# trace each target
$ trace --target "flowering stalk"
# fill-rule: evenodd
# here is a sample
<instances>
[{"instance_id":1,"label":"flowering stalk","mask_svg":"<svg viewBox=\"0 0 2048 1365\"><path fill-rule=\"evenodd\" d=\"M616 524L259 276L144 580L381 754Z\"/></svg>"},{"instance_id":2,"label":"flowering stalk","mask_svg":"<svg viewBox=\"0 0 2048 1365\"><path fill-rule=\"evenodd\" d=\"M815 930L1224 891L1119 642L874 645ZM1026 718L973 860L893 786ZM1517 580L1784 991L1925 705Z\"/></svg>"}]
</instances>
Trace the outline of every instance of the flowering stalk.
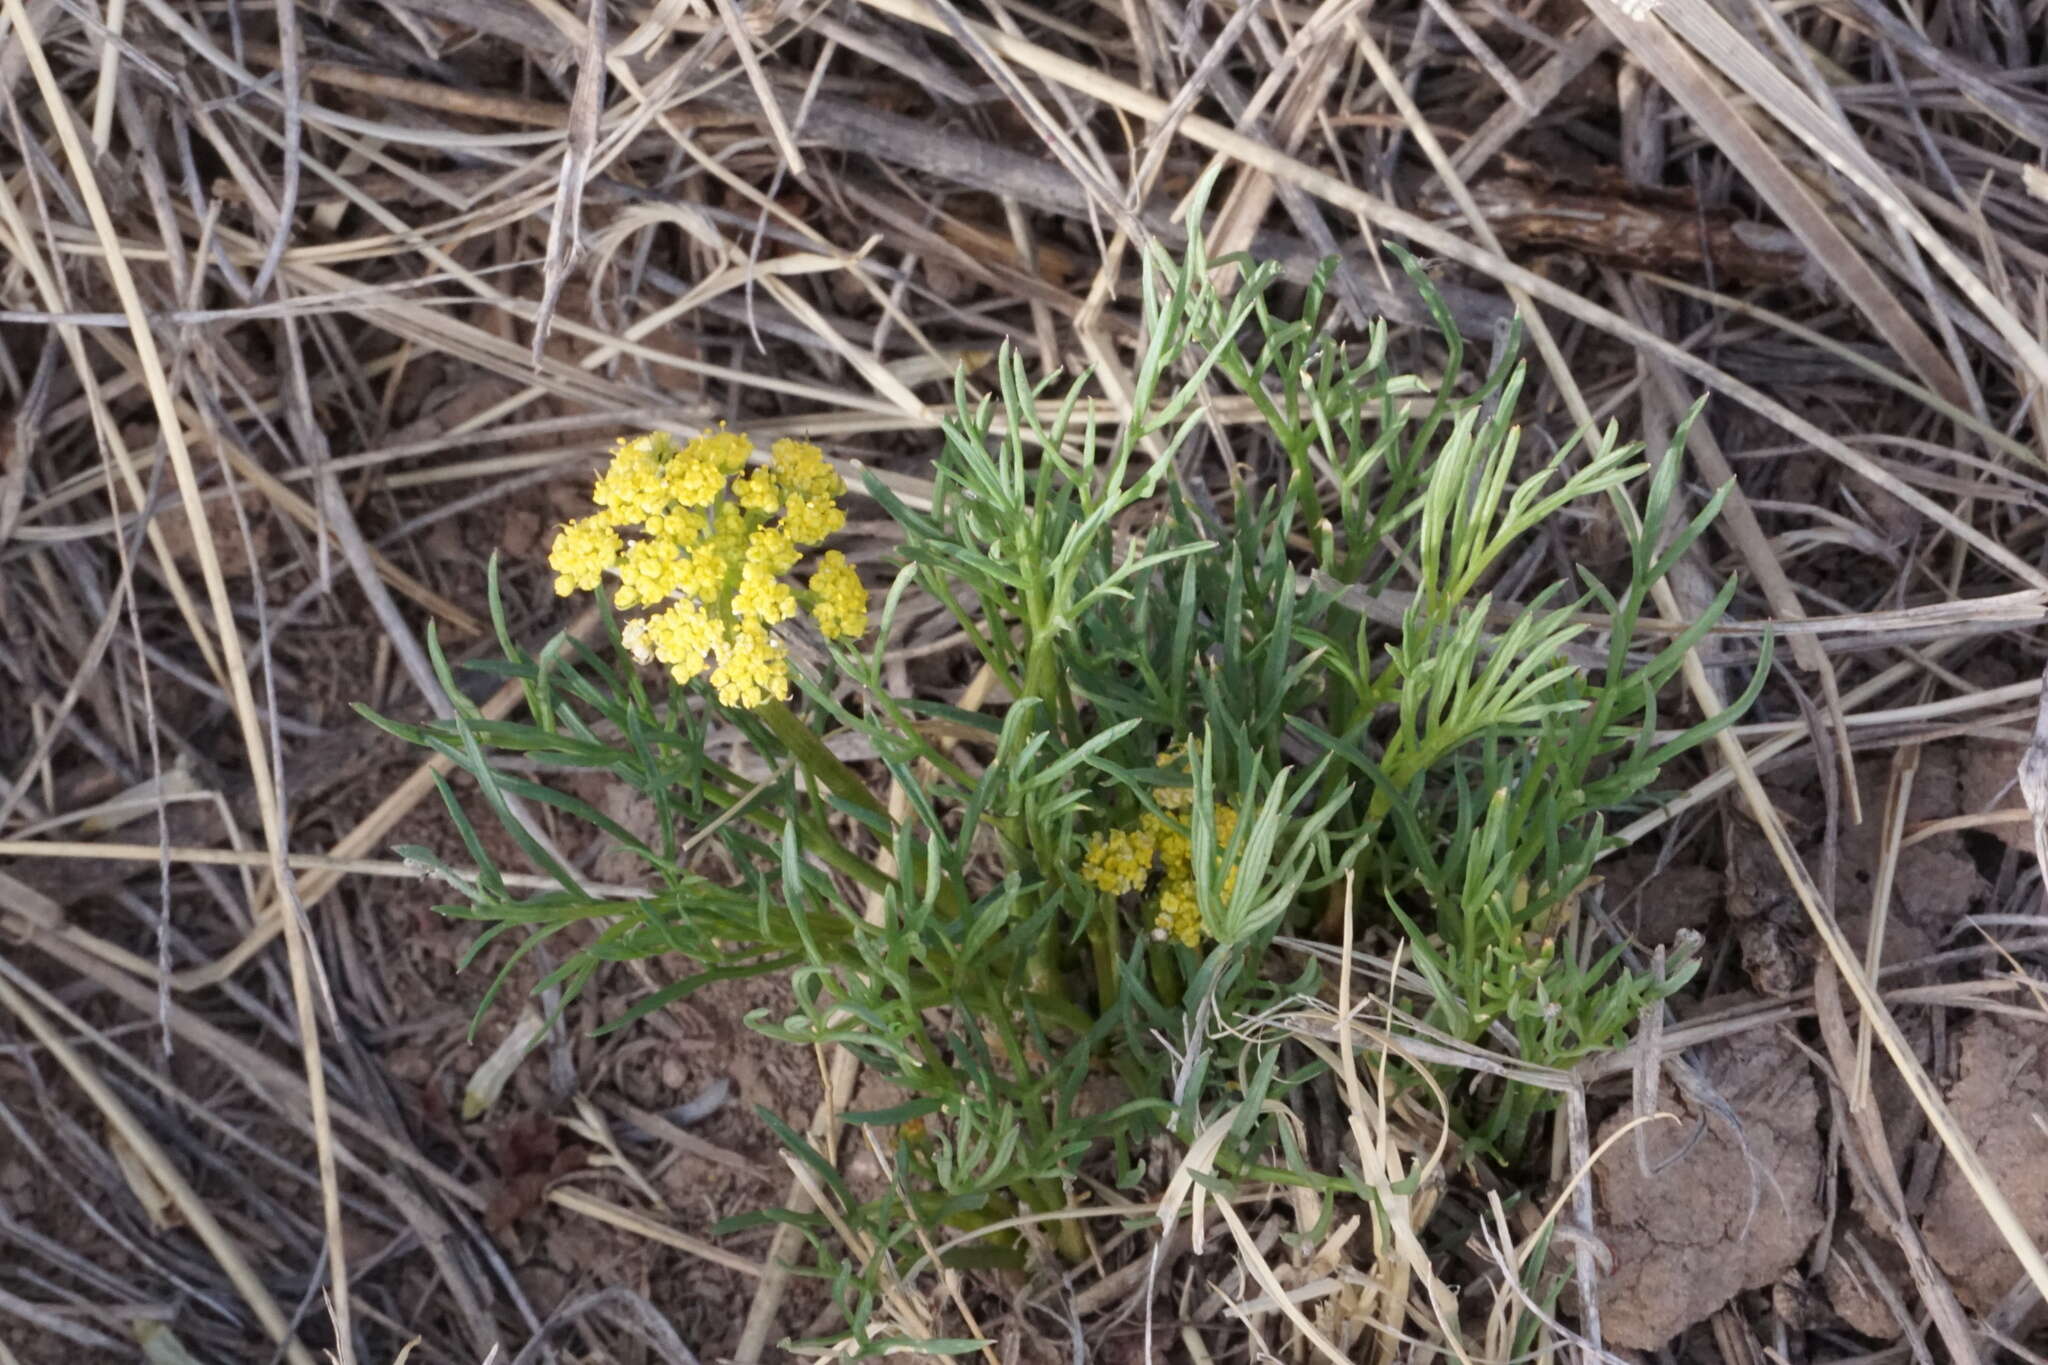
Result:
<instances>
[{"instance_id":1,"label":"flowering stalk","mask_svg":"<svg viewBox=\"0 0 2048 1365\"><path fill-rule=\"evenodd\" d=\"M789 710L788 653L773 631L806 609L826 640L855 640L867 631L868 596L859 576L839 550L826 551L802 591L784 581L804 552L844 527L843 480L814 445L788 439L773 443L769 464L745 473L755 451L747 437L720 429L678 446L664 431L618 441L611 463L592 489L597 512L561 527L549 551L558 595L597 590L607 576L615 579L614 607L654 609L625 623L621 642L641 662L659 662L682 685L707 674L721 704L752 710L800 766L838 798L876 814L884 810L858 776ZM872 869L849 856L834 865L856 864L872 878ZM836 840L819 840L821 855Z\"/></svg>"}]
</instances>

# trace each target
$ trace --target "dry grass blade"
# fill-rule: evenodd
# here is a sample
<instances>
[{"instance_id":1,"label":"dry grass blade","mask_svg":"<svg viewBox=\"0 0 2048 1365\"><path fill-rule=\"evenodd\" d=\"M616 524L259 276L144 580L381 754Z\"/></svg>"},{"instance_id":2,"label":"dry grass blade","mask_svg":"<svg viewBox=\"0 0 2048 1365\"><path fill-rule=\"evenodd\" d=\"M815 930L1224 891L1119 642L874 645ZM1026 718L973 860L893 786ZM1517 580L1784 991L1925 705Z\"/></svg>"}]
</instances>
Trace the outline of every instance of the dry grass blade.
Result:
<instances>
[{"instance_id":1,"label":"dry grass blade","mask_svg":"<svg viewBox=\"0 0 2048 1365\"><path fill-rule=\"evenodd\" d=\"M1848 1147L1859 1148L1860 1159L1851 1158L1850 1168L1872 1196L1872 1202L1895 1245L1900 1249L1952 1359L1960 1361L1980 1360L1974 1336L1949 1283L1927 1253L1923 1241L1905 1214L1905 1197L1892 1162L1881 1116L1867 1094L1853 1094L1858 1061L1841 1003L1836 963L1820 963L1815 982L1817 1014L1851 1121Z\"/></svg>"},{"instance_id":2,"label":"dry grass blade","mask_svg":"<svg viewBox=\"0 0 2048 1365\"><path fill-rule=\"evenodd\" d=\"M2033 734L2018 766L2018 776L2021 792L2031 819L2036 863L2048 878L2048 677L2044 677L2041 684L2041 698L2034 725Z\"/></svg>"},{"instance_id":3,"label":"dry grass blade","mask_svg":"<svg viewBox=\"0 0 2048 1365\"><path fill-rule=\"evenodd\" d=\"M1882 964L1887 923L1891 910L1899 857L1921 751L1918 745L1904 745L1894 756L1881 818L1883 822L1878 865L1871 896L1871 918L1863 966L1871 981L1877 980ZM1862 1107L1870 1101L1871 1038L1867 1019L1862 1021L1857 1034L1854 1074L1851 1078L1849 1104Z\"/></svg>"},{"instance_id":4,"label":"dry grass blade","mask_svg":"<svg viewBox=\"0 0 2048 1365\"><path fill-rule=\"evenodd\" d=\"M71 121L60 116L56 126L75 181L102 246L111 281L129 319L131 333L166 444L186 516L193 527L205 524L205 508L168 379L92 165ZM326 1084L320 1061L319 1031L309 964L310 943L297 932L287 935L305 1070L311 1097L322 1186L341 1365L353 1365L354 1357L340 1202L326 1117ZM280 825L269 754L218 557L211 543L201 538L199 557L256 789L265 842L272 854L276 885L288 895L292 874L281 862L287 839ZM63 109L64 97L20 0L5 0L6 10L28 52L29 67L51 108Z\"/></svg>"},{"instance_id":5,"label":"dry grass blade","mask_svg":"<svg viewBox=\"0 0 2048 1365\"><path fill-rule=\"evenodd\" d=\"M304 1079L254 1048L174 1003L169 1012L170 1025L182 1039L226 1060L252 1092L271 1104L288 1109L304 1123L311 1119ZM36 946L146 1017L157 1012L155 992L137 983L151 971L151 963L122 964L127 971L112 969L97 955L70 943L66 935L37 925ZM332 1110L336 1122L383 1151L388 1158L427 1179L442 1194L466 1210L481 1210L488 1201L474 1187L439 1169L403 1139L369 1119L342 1107Z\"/></svg>"},{"instance_id":6,"label":"dry grass blade","mask_svg":"<svg viewBox=\"0 0 2048 1365\"><path fill-rule=\"evenodd\" d=\"M313 1357L291 1334L285 1315L252 1268L244 1252L145 1128L53 1025L44 1010L63 1008L0 960L0 1004L16 1017L90 1098L119 1137L142 1162L234 1284L291 1365L314 1365ZM84 1022L71 1015L66 1022L72 1028L89 1031Z\"/></svg>"},{"instance_id":7,"label":"dry grass blade","mask_svg":"<svg viewBox=\"0 0 2048 1365\"><path fill-rule=\"evenodd\" d=\"M698 1358L648 1300L625 1289L615 1287L592 1292L564 1305L552 1316L544 1329L511 1361L509 1365L531 1365L545 1356L548 1337L561 1328L593 1315L623 1311L651 1347L659 1352L663 1365L698 1365Z\"/></svg>"},{"instance_id":8,"label":"dry grass blade","mask_svg":"<svg viewBox=\"0 0 2048 1365\"><path fill-rule=\"evenodd\" d=\"M1344 1088L1349 1132L1368 1180L1380 1200L1386 1201L1394 1255L1385 1259L1387 1282L1383 1301L1389 1310L1407 1305L1411 1289L1419 1285L1433 1317L1427 1326L1439 1335L1449 1353L1463 1360L1465 1351L1452 1296L1421 1244L1419 1233L1427 1221L1429 1198L1409 1191L1424 1184L1443 1151L1441 1139L1426 1164L1415 1170L1407 1167L1387 1115L1385 1077L1390 1052L1380 1051L1378 1084L1373 1087L1374 1101L1368 1105L1352 1034L1352 925L1347 921L1342 953L1338 1008L1338 1073ZM1396 1342L1382 1338L1381 1358L1394 1358ZM1398 978L1400 968L1397 960L1392 969Z\"/></svg>"},{"instance_id":9,"label":"dry grass blade","mask_svg":"<svg viewBox=\"0 0 2048 1365\"><path fill-rule=\"evenodd\" d=\"M237 444L214 441L209 434L216 429L213 421L184 399L173 394L178 413L189 429L232 467L237 478L244 480L270 504L307 530L341 545L345 555L353 555L343 525L329 520L317 505L296 491L277 474L261 465ZM366 546L360 551L380 580L468 636L484 634L484 626L474 613L462 608L397 565L383 551ZM101 345L125 365L140 367L135 352L107 338L100 338ZM157 521L150 521L151 532L161 534Z\"/></svg>"},{"instance_id":10,"label":"dry grass blade","mask_svg":"<svg viewBox=\"0 0 2048 1365\"><path fill-rule=\"evenodd\" d=\"M269 865L269 856L261 851L176 845L153 845L84 841L69 842L40 839L0 840L0 857L120 861L154 864L167 857L172 863L260 869ZM287 864L295 871L327 873L342 876L417 880L424 875L422 869L401 861L297 852L286 855ZM583 883L594 894L628 899L649 894L645 885L591 881ZM550 878L537 874L506 873L506 885L522 889L543 889L556 884ZM465 876L474 869L456 869Z\"/></svg>"},{"instance_id":11,"label":"dry grass blade","mask_svg":"<svg viewBox=\"0 0 2048 1365\"><path fill-rule=\"evenodd\" d=\"M301 100L303 82L300 67L301 41L296 0L277 0L275 11L278 27L283 110L283 174L278 200L273 210L275 221L272 236L249 290L253 296L260 296L268 290L290 237L299 197L301 174L300 156L303 131Z\"/></svg>"},{"instance_id":12,"label":"dry grass blade","mask_svg":"<svg viewBox=\"0 0 2048 1365\"><path fill-rule=\"evenodd\" d=\"M436 755L395 787L375 808L330 850L329 856L345 863L377 848L400 820L435 791L435 779L452 772L454 764ZM173 979L178 990L196 990L225 981L285 930L283 912L265 914L235 948L206 966L184 970ZM307 878L296 894L300 914L334 891L341 883L343 872L324 869ZM480 708L486 719L507 717L523 700L523 689L516 681L500 687ZM573 639L593 636L599 623L594 609L581 615L566 631Z\"/></svg>"},{"instance_id":13,"label":"dry grass blade","mask_svg":"<svg viewBox=\"0 0 2048 1365\"><path fill-rule=\"evenodd\" d=\"M607 5L601 0L593 0L588 9L577 78L568 113L567 135L548 236L543 272L543 290L533 323L532 360L537 368L543 360L550 328L565 282L582 248L581 216L585 185L597 139L605 76Z\"/></svg>"},{"instance_id":14,"label":"dry grass blade","mask_svg":"<svg viewBox=\"0 0 2048 1365\"><path fill-rule=\"evenodd\" d=\"M1807 246L1813 261L1830 274L1854 303L1871 319L1874 328L1895 346L1911 368L1948 401L1966 407L1969 397L1956 371L1867 260L1866 254L1851 243L1809 184L1788 167L1686 49L1661 24L1678 5L1656 5L1653 18L1630 19L1613 0L1589 0L1596 14L1687 110L1717 146L1730 158Z\"/></svg>"},{"instance_id":15,"label":"dry grass blade","mask_svg":"<svg viewBox=\"0 0 2048 1365\"><path fill-rule=\"evenodd\" d=\"M1799 89L1704 0L1660 0L1654 22L1666 23L1813 150L1870 197L1889 219L1911 235L2009 346L2023 370L2036 386L2048 386L2048 346L1993 293L1983 280L1908 201L1862 145L1838 121L1825 117ZM1651 26L1638 21L1624 35L1632 41ZM1959 395L1941 383L1932 385L1953 402ZM1590 0L1596 6L1611 5L1612 0Z\"/></svg>"},{"instance_id":16,"label":"dry grass blade","mask_svg":"<svg viewBox=\"0 0 2048 1365\"><path fill-rule=\"evenodd\" d=\"M733 0L713 0L719 19L748 79L761 103L784 164L791 175L800 177L806 174L807 166L794 137L784 120L780 105L772 91L754 46L753 37Z\"/></svg>"},{"instance_id":17,"label":"dry grass blade","mask_svg":"<svg viewBox=\"0 0 2048 1365\"><path fill-rule=\"evenodd\" d=\"M1869 0L1855 0L1850 22L1873 31L1889 43L1909 53L1917 61L1954 82L1975 105L2019 135L2039 146L2048 147L2048 120L2041 112L2016 98L1990 74L1950 50L1935 43L1881 5Z\"/></svg>"},{"instance_id":18,"label":"dry grass blade","mask_svg":"<svg viewBox=\"0 0 2048 1365\"><path fill-rule=\"evenodd\" d=\"M553 1204L657 1243L675 1248L699 1259L734 1270L753 1278L759 1278L765 1272L760 1264L729 1252L709 1242L682 1232L645 1215L587 1194L574 1188L559 1188L549 1192L548 1199Z\"/></svg>"},{"instance_id":19,"label":"dry grass blade","mask_svg":"<svg viewBox=\"0 0 2048 1365\"><path fill-rule=\"evenodd\" d=\"M0 244L8 247L10 258L29 273L47 312L60 320L67 313L67 297L58 276L43 258L10 187L0 185ZM152 518L146 531L151 551L167 575L167 585L207 669L217 681L224 681L218 650L165 537L163 528ZM87 403L95 431L113 455L124 490L137 510L149 507L151 499L138 472L135 461L110 412L104 389L96 380L84 382ZM89 377L95 372L78 325L58 320L57 332L76 374ZM15 43L8 50L25 54L31 49L27 43ZM12 11L0 8L0 17L12 22Z\"/></svg>"},{"instance_id":20,"label":"dry grass blade","mask_svg":"<svg viewBox=\"0 0 2048 1365\"><path fill-rule=\"evenodd\" d=\"M1454 159L1460 174L1469 176L1495 157L1508 142L1531 121L1535 111L1548 106L1570 83L1581 75L1613 42L1611 35L1598 22L1588 22L1558 51L1549 56L1537 74L1521 84L1530 107L1513 102L1500 106L1457 150Z\"/></svg>"}]
</instances>

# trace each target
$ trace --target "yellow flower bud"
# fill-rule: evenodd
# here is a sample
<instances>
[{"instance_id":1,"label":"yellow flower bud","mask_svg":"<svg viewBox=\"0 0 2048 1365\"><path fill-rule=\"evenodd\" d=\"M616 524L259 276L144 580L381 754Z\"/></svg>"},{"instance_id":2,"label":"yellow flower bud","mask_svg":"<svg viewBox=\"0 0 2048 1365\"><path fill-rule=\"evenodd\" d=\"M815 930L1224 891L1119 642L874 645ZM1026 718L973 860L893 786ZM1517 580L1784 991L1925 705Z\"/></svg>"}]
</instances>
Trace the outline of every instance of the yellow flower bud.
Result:
<instances>
[{"instance_id":1,"label":"yellow flower bud","mask_svg":"<svg viewBox=\"0 0 2048 1365\"><path fill-rule=\"evenodd\" d=\"M1117 895L1140 889L1150 875L1155 845L1150 834L1142 829L1106 831L1093 836L1085 852L1081 872L1082 878L1108 895Z\"/></svg>"},{"instance_id":2,"label":"yellow flower bud","mask_svg":"<svg viewBox=\"0 0 2048 1365\"><path fill-rule=\"evenodd\" d=\"M774 477L768 470L760 469L732 481L732 494L743 509L760 514L773 514L781 504L782 493Z\"/></svg>"},{"instance_id":3,"label":"yellow flower bud","mask_svg":"<svg viewBox=\"0 0 2048 1365\"><path fill-rule=\"evenodd\" d=\"M687 683L703 671L707 655L724 644L723 630L693 601L677 601L662 612L646 619L645 636L655 660L670 667L672 676L679 683Z\"/></svg>"},{"instance_id":4,"label":"yellow flower bud","mask_svg":"<svg viewBox=\"0 0 2048 1365\"><path fill-rule=\"evenodd\" d=\"M780 528L795 545L812 545L823 541L843 528L846 520L844 512L830 499L821 499L801 493L789 495Z\"/></svg>"},{"instance_id":5,"label":"yellow flower bud","mask_svg":"<svg viewBox=\"0 0 2048 1365\"><path fill-rule=\"evenodd\" d=\"M844 528L845 516L836 503L845 483L816 446L786 439L773 444L770 467L746 473L754 448L746 436L718 428L681 446L662 431L619 440L592 490L597 512L562 528L548 552L558 594L597 590L607 572L618 578L613 600L619 608L658 607L656 614L624 623L620 641L634 659L666 665L678 682L690 682L712 664L710 679L725 705L755 707L789 695L787 651L768 629L797 615L799 595L784 579L802 558L802 549ZM835 551L822 556L806 595L827 638L854 638L867 631L867 591L845 556ZM638 532L629 542L620 531Z\"/></svg>"},{"instance_id":6,"label":"yellow flower bud","mask_svg":"<svg viewBox=\"0 0 2048 1365\"><path fill-rule=\"evenodd\" d=\"M730 603L736 616L757 619L764 624L776 624L795 615L797 606L794 594L790 588L757 564L749 563L742 569L739 585Z\"/></svg>"},{"instance_id":7,"label":"yellow flower bud","mask_svg":"<svg viewBox=\"0 0 2048 1365\"><path fill-rule=\"evenodd\" d=\"M721 426L718 430L704 434L690 444L722 475L729 476L744 468L753 451L752 443L745 436L727 431Z\"/></svg>"},{"instance_id":8,"label":"yellow flower bud","mask_svg":"<svg viewBox=\"0 0 2048 1365\"><path fill-rule=\"evenodd\" d=\"M676 503L685 508L706 508L715 501L725 484L725 475L704 447L701 439L680 450L669 462L666 471L666 478L670 494Z\"/></svg>"},{"instance_id":9,"label":"yellow flower bud","mask_svg":"<svg viewBox=\"0 0 2048 1365\"><path fill-rule=\"evenodd\" d=\"M614 605L621 609L663 602L681 587L685 569L676 544L661 538L644 538L636 541L628 547L616 566L620 585L615 594Z\"/></svg>"},{"instance_id":10,"label":"yellow flower bud","mask_svg":"<svg viewBox=\"0 0 2048 1365\"><path fill-rule=\"evenodd\" d=\"M603 573L617 563L622 550L621 538L614 529L599 518L591 517L568 523L558 533L550 549L549 564L558 574L554 588L558 596L567 596L576 591L594 591L602 580Z\"/></svg>"},{"instance_id":11,"label":"yellow flower bud","mask_svg":"<svg viewBox=\"0 0 2048 1365\"><path fill-rule=\"evenodd\" d=\"M665 466L674 446L665 433L654 433L622 445L593 489L593 501L603 510L604 518L614 526L642 523L665 512L672 500Z\"/></svg>"},{"instance_id":12,"label":"yellow flower bud","mask_svg":"<svg viewBox=\"0 0 2048 1365\"><path fill-rule=\"evenodd\" d=\"M757 566L769 574L778 576L789 571L797 562L800 552L787 535L776 527L762 526L752 532L746 543L745 564Z\"/></svg>"},{"instance_id":13,"label":"yellow flower bud","mask_svg":"<svg viewBox=\"0 0 2048 1365\"><path fill-rule=\"evenodd\" d=\"M727 705L752 709L772 700L785 700L789 692L786 652L758 621L743 621L729 633L718 654L718 664L710 676L721 702Z\"/></svg>"},{"instance_id":14,"label":"yellow flower bud","mask_svg":"<svg viewBox=\"0 0 2048 1365\"><path fill-rule=\"evenodd\" d=\"M1175 939L1190 948L1198 947L1202 938L1203 928L1194 884L1191 878L1171 878L1162 885L1154 928L1159 936Z\"/></svg>"},{"instance_id":15,"label":"yellow flower bud","mask_svg":"<svg viewBox=\"0 0 2048 1365\"><path fill-rule=\"evenodd\" d=\"M823 501L834 501L844 490L844 481L815 445L785 438L774 443L771 452L775 479L787 497L799 495Z\"/></svg>"},{"instance_id":16,"label":"yellow flower bud","mask_svg":"<svg viewBox=\"0 0 2048 1365\"><path fill-rule=\"evenodd\" d=\"M868 625L868 593L857 572L841 552L834 550L822 555L819 569L810 577L809 586L815 598L811 610L821 632L829 639L857 639L866 633Z\"/></svg>"}]
</instances>

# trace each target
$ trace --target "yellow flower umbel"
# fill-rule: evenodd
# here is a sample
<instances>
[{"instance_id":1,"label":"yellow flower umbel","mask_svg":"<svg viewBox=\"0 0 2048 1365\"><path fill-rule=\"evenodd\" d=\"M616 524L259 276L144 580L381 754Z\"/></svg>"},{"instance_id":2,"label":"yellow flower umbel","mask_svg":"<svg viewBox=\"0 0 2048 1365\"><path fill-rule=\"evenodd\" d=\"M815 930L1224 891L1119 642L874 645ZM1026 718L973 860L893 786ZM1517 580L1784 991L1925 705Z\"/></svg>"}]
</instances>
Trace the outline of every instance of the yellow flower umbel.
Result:
<instances>
[{"instance_id":1,"label":"yellow flower umbel","mask_svg":"<svg viewBox=\"0 0 2048 1365\"><path fill-rule=\"evenodd\" d=\"M816 446L788 439L775 442L769 464L745 473L754 449L747 437L720 429L678 446L666 432L622 439L592 492L597 512L561 527L549 552L558 595L597 590L607 572L618 580L612 603L619 609L659 608L624 625L621 639L636 659L665 665L680 684L705 674L726 705L754 708L789 694L787 651L770 629L808 610L827 639L856 639L867 631L868 594L851 564L836 550L823 554L804 591L784 582L808 548L844 528L843 481Z\"/></svg>"},{"instance_id":2,"label":"yellow flower umbel","mask_svg":"<svg viewBox=\"0 0 2048 1365\"><path fill-rule=\"evenodd\" d=\"M1092 837L1084 853L1082 878L1109 896L1140 891L1153 876L1156 861L1159 878L1153 936L1160 941L1175 939L1191 949L1200 946L1203 929L1195 886L1191 832L1185 821L1193 806L1193 792L1187 787L1154 788L1153 799L1163 810L1178 813L1180 819L1167 819L1149 812L1142 813L1135 827L1101 832ZM1238 814L1232 806L1217 802L1212 808L1217 848L1226 849L1236 829ZM1159 756L1159 767L1172 768L1184 763L1184 753L1178 745ZM1226 897L1235 883L1235 866L1225 872L1221 891Z\"/></svg>"}]
</instances>

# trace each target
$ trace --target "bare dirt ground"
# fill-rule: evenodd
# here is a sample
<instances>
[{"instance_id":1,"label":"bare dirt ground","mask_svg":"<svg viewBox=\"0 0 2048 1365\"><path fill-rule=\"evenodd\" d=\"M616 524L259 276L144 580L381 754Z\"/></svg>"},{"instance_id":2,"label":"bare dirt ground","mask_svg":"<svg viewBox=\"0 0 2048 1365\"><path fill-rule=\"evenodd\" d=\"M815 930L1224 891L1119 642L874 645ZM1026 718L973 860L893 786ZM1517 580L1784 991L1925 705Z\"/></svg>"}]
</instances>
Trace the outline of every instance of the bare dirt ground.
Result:
<instances>
[{"instance_id":1,"label":"bare dirt ground","mask_svg":"<svg viewBox=\"0 0 2048 1365\"><path fill-rule=\"evenodd\" d=\"M1173 1244L1147 1294L1148 1230L1101 1231L1099 1260L965 1288L1000 1360L1321 1359L1521 1358L1538 1345L1668 1361L2028 1360L2048 1352L2048 1041L2040 867L2016 774L2035 725L2048 588L2048 104L2041 0L1398 0L1394 3L588 4L491 0L0 3L0 1360L389 1361L417 1337L413 1361L764 1359L839 1324L802 1241L720 1221L789 1201L792 1177L763 1110L801 1131L870 1096L825 1094L830 1061L751 1033L746 1015L787 1008L779 984L715 986L620 1033L591 1035L666 976L621 966L584 995L479 1116L463 1093L524 1012L546 956L515 964L493 1009L477 1011L509 945L460 966L473 937L393 845L464 857L420 760L349 710L428 715L427 628L457 660L487 657L483 565L501 555L512 631L532 645L570 624L542 559L613 437L647 427L801 435L915 493L958 367L977 377L1005 337L1046 367L1126 364L1137 315L1134 235L1178 240L1172 208L1205 167L1221 165L1217 243L1308 266L1340 256L1338 333L1383 313L1418 371L1443 365L1415 295L1373 250L1387 239L1415 248L1482 353L1519 309L1537 330L1525 420L1532 449L1608 419L1662 448L1696 395L1711 397L1685 448L1689 497L1738 481L1691 589L1739 574L1738 629L1704 647L1707 683L1738 688L1763 620L1779 625L1778 673L1730 747L1705 753L1586 893L1586 925L1647 952L1699 933L1708 965L1624 1053L1580 1068L1571 1104L1601 1159L1579 1182L1571 1130L1522 1169L1458 1168L1417 1197L1406 1251L1360 1220L1307 1239L1289 1200L1249 1191L1243 1209L1290 1310L1228 1240ZM896 643L905 680L939 696L967 676L935 616L908 612ZM1558 1200L1567 1226L1524 1270L1557 1299L1523 1303L1500 1268ZM1592 516L1557 526L1549 561L1600 564L1617 529ZM848 552L884 561L887 522L856 504ZM580 871L607 882L625 870L558 829ZM333 1246L344 1252L348 1339L335 1335ZM1394 1119L1389 1146L1421 1158L1433 1141ZM1208 474L1267 453L1201 446Z\"/></svg>"}]
</instances>

